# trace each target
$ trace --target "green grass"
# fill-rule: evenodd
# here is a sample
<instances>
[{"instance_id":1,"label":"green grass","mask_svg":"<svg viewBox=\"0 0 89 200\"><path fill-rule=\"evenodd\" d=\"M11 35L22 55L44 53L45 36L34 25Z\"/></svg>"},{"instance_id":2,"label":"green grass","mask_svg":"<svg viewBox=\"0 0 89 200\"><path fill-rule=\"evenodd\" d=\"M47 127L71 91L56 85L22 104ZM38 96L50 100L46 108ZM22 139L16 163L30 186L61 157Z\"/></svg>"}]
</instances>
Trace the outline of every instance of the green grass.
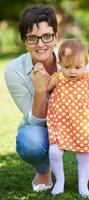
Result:
<instances>
[{"instance_id":1,"label":"green grass","mask_svg":"<svg viewBox=\"0 0 89 200\"><path fill-rule=\"evenodd\" d=\"M21 119L22 115L14 103L9 94L4 80L4 67L7 62L9 62L12 57L10 58L11 57L7 58L2 58L0 62L0 200L46 200L51 200L52 198L50 191L51 190L47 191L38 193L32 191L32 188L31 183L35 174L35 169L30 165L29 165L20 159L16 152L15 148L15 144L16 130ZM65 182L65 190L64 194L60 195L57 197L55 197L55 200L78 200L82 199L78 193L77 184L77 165L75 157L75 155L71 153L66 152L64 156L64 164L66 181ZM54 181L54 176L53 179Z\"/></svg>"}]
</instances>

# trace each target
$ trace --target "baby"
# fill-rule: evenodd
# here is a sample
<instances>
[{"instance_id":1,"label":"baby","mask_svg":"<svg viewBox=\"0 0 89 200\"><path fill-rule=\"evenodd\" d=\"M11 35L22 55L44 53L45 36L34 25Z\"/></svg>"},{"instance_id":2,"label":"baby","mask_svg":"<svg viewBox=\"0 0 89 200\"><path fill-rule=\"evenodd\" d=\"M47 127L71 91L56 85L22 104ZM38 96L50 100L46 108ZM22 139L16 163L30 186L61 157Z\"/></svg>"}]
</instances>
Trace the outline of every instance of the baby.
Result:
<instances>
[{"instance_id":1,"label":"baby","mask_svg":"<svg viewBox=\"0 0 89 200\"><path fill-rule=\"evenodd\" d=\"M49 147L49 153L50 163L51 167L56 179L56 182L52 190L52 195L57 195L64 192L64 185L65 179L63 165L63 161L62 157L64 152L64 150L76 152L76 156L78 163L78 189L81 196L89 197L88 183L89 179L89 75L86 71L88 60L87 52L85 46L80 42L74 39L69 39L64 41L61 45L59 49L58 57L59 59L59 63L61 67L61 72L55 73L51 78L48 87L49 87L57 82L57 84L51 95L49 99L47 117L47 122L50 146Z\"/></svg>"}]
</instances>

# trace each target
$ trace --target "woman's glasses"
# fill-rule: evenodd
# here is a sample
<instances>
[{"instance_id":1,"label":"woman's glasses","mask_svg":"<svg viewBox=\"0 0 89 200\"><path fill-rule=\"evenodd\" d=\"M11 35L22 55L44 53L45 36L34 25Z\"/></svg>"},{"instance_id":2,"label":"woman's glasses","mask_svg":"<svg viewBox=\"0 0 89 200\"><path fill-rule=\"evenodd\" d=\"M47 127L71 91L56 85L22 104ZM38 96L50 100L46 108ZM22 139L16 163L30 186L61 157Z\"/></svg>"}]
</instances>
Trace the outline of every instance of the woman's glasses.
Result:
<instances>
[{"instance_id":1,"label":"woman's glasses","mask_svg":"<svg viewBox=\"0 0 89 200\"><path fill-rule=\"evenodd\" d=\"M52 33L47 33L43 35L39 37L39 36L34 35L30 35L25 37L26 42L31 45L31 44L34 45L32 44L36 44L40 41L38 40L41 39L43 43L49 43L53 41L55 34L54 33L50 34Z\"/></svg>"}]
</instances>

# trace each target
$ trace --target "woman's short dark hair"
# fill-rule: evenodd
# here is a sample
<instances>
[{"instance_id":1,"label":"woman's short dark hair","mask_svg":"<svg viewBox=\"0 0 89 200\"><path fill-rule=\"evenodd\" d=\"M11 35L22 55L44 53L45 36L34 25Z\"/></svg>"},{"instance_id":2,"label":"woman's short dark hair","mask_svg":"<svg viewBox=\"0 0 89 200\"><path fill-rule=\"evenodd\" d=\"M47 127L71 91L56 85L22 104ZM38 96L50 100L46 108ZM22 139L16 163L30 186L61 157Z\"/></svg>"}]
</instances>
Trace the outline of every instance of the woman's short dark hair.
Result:
<instances>
[{"instance_id":1,"label":"woman's short dark hair","mask_svg":"<svg viewBox=\"0 0 89 200\"><path fill-rule=\"evenodd\" d=\"M24 41L26 34L28 31L29 30L31 31L33 27L33 25L35 22L38 28L38 24L43 21L46 21L47 22L49 26L53 27L53 30L55 34L57 31L57 20L55 12L53 8L49 6L45 5L34 5L36 6L29 7L23 10L20 16L19 29L20 35L22 40Z\"/></svg>"}]
</instances>

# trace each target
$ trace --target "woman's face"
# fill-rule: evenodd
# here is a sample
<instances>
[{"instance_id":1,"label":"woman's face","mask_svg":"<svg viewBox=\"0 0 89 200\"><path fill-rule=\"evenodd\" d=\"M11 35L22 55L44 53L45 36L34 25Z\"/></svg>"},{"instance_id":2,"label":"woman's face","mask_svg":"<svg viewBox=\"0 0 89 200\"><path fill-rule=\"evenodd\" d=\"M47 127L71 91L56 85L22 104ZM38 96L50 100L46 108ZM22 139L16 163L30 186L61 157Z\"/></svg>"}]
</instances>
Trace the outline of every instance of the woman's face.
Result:
<instances>
[{"instance_id":1,"label":"woman's face","mask_svg":"<svg viewBox=\"0 0 89 200\"><path fill-rule=\"evenodd\" d=\"M51 59L53 55L53 51L55 43L55 36L53 36L53 40L51 42L45 43L43 42L41 38L39 38L38 43L34 44L28 44L26 40L25 39L25 44L28 51L28 53L29 51L32 57L32 59L34 63L39 62L47 62ZM49 26L47 22L43 21L44 22L40 22L38 28L36 24L33 25L33 27L32 31L28 31L27 35L26 36L26 37L31 36L35 36L40 37L46 34L54 34L53 28L50 26Z\"/></svg>"}]
</instances>

